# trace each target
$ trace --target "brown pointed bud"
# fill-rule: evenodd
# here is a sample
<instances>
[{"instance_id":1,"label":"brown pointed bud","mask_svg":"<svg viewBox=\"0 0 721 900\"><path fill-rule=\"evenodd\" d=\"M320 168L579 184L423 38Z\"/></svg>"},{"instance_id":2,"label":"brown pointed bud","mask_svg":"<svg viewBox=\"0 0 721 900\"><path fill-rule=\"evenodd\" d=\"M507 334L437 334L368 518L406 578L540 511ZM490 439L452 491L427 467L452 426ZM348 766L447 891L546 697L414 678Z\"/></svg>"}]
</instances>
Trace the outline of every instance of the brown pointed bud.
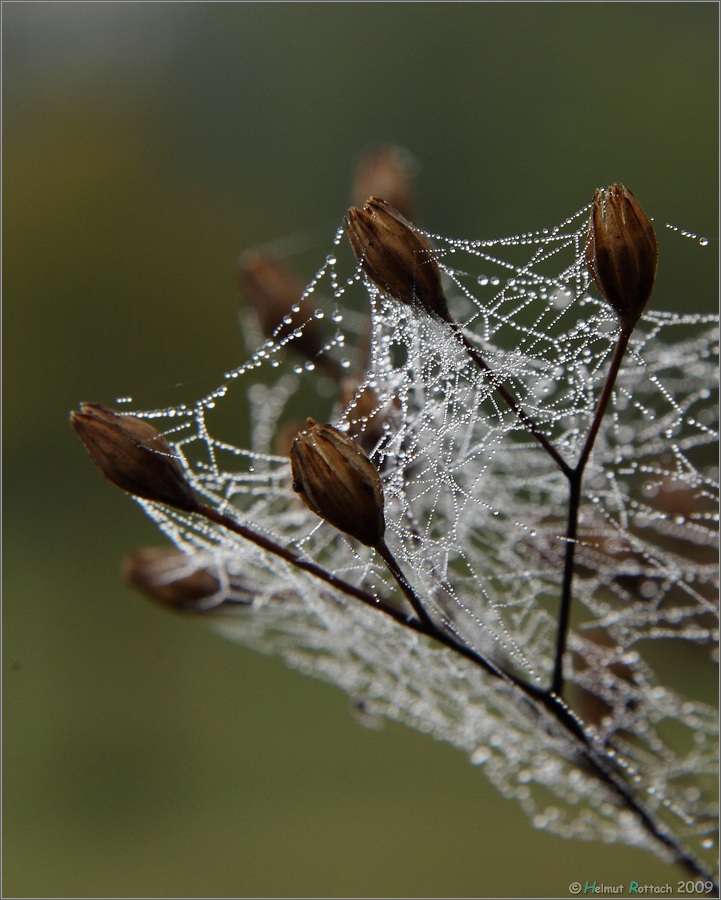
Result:
<instances>
[{"instance_id":1,"label":"brown pointed bud","mask_svg":"<svg viewBox=\"0 0 721 900\"><path fill-rule=\"evenodd\" d=\"M171 548L145 548L127 557L123 563L123 576L128 583L162 606L181 612L204 612L223 604L220 580L206 567L198 568L187 554Z\"/></svg>"},{"instance_id":2,"label":"brown pointed bud","mask_svg":"<svg viewBox=\"0 0 721 900\"><path fill-rule=\"evenodd\" d=\"M354 253L367 276L379 289L401 302L419 307L447 321L451 320L441 282L440 270L429 241L396 210L385 201L371 197L362 208L352 207L345 218L346 230Z\"/></svg>"},{"instance_id":3,"label":"brown pointed bud","mask_svg":"<svg viewBox=\"0 0 721 900\"><path fill-rule=\"evenodd\" d=\"M293 275L275 260L256 251L251 251L243 254L238 265L238 281L246 301L256 314L261 330L266 338L272 338L277 342L287 338L299 328L300 320L292 317L292 307L300 302L304 289ZM292 339L292 346L298 352L311 359L321 352L323 344L319 324L314 318L305 323L299 336Z\"/></svg>"},{"instance_id":4,"label":"brown pointed bud","mask_svg":"<svg viewBox=\"0 0 721 900\"><path fill-rule=\"evenodd\" d=\"M129 415L125 415L99 403L82 403L79 411L71 413L71 422L93 461L107 479L122 489L140 498L167 504L186 511L196 511L198 500L173 449L162 434L145 420Z\"/></svg>"},{"instance_id":5,"label":"brown pointed bud","mask_svg":"<svg viewBox=\"0 0 721 900\"><path fill-rule=\"evenodd\" d=\"M354 202L361 206L369 196L382 197L406 218L411 218L415 213L415 193L412 177L415 162L407 151L400 147L386 147L375 153L366 155L359 164L356 171L353 193Z\"/></svg>"},{"instance_id":6,"label":"brown pointed bud","mask_svg":"<svg viewBox=\"0 0 721 900\"><path fill-rule=\"evenodd\" d=\"M586 256L588 269L601 294L617 313L625 330L632 329L642 314L653 288L658 262L658 248L656 236L651 222L632 193L622 185L614 184L607 188L597 190L592 201Z\"/></svg>"},{"instance_id":7,"label":"brown pointed bud","mask_svg":"<svg viewBox=\"0 0 721 900\"><path fill-rule=\"evenodd\" d=\"M381 543L385 530L383 487L377 469L353 439L331 426L317 423L308 418L306 429L298 434L292 446L290 456L294 489L310 510L343 532L372 547Z\"/></svg>"}]
</instances>

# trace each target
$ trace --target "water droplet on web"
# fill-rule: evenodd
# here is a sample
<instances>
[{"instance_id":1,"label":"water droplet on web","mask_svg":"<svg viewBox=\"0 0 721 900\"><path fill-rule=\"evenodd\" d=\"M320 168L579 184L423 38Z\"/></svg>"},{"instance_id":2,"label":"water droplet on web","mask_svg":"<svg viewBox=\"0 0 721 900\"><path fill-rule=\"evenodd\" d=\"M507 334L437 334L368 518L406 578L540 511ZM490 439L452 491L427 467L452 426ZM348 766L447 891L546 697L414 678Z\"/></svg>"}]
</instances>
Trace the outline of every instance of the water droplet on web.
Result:
<instances>
[{"instance_id":1,"label":"water droplet on web","mask_svg":"<svg viewBox=\"0 0 721 900\"><path fill-rule=\"evenodd\" d=\"M646 580L641 583L639 590L640 596L645 599L651 599L657 596L659 592L658 586L656 582L651 580Z\"/></svg>"},{"instance_id":2,"label":"water droplet on web","mask_svg":"<svg viewBox=\"0 0 721 900\"><path fill-rule=\"evenodd\" d=\"M325 314L322 310L318 309L314 312L315 319L323 319Z\"/></svg>"},{"instance_id":3,"label":"water droplet on web","mask_svg":"<svg viewBox=\"0 0 721 900\"><path fill-rule=\"evenodd\" d=\"M348 358L344 358L340 360L340 366L344 369L349 369L351 365L351 361Z\"/></svg>"},{"instance_id":4,"label":"water droplet on web","mask_svg":"<svg viewBox=\"0 0 721 900\"><path fill-rule=\"evenodd\" d=\"M563 309L570 305L573 299L573 295L569 290L557 289L551 296L551 302L554 308L559 309Z\"/></svg>"},{"instance_id":5,"label":"water droplet on web","mask_svg":"<svg viewBox=\"0 0 721 900\"><path fill-rule=\"evenodd\" d=\"M491 751L486 747L481 747L471 753L470 760L473 765L484 765L491 757Z\"/></svg>"},{"instance_id":6,"label":"water droplet on web","mask_svg":"<svg viewBox=\"0 0 721 900\"><path fill-rule=\"evenodd\" d=\"M715 845L715 841L711 838L705 838L701 843L702 849L712 849Z\"/></svg>"}]
</instances>

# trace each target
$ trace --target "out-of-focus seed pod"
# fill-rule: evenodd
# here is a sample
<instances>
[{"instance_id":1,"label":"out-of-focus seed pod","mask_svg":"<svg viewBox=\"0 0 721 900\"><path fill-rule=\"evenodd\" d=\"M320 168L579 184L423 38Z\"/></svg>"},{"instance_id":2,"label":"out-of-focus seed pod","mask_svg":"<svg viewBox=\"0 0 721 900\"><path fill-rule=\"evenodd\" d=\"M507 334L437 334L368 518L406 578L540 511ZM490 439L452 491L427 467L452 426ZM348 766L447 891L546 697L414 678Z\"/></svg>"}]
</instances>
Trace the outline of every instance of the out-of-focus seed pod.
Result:
<instances>
[{"instance_id":1,"label":"out-of-focus seed pod","mask_svg":"<svg viewBox=\"0 0 721 900\"><path fill-rule=\"evenodd\" d=\"M650 296L654 284L658 261L658 244L652 224L633 194L622 185L615 184L596 191L592 202L586 250L586 260L589 271L603 297L617 313L624 329L630 331L641 316Z\"/></svg>"},{"instance_id":2,"label":"out-of-focus seed pod","mask_svg":"<svg viewBox=\"0 0 721 900\"><path fill-rule=\"evenodd\" d=\"M371 197L362 208L354 207L349 210L345 219L346 230L354 253L367 276L379 289L401 302L418 307L447 321L451 321L446 298L442 287L440 270L430 243L420 232L386 201Z\"/></svg>"},{"instance_id":3,"label":"out-of-focus seed pod","mask_svg":"<svg viewBox=\"0 0 721 900\"><path fill-rule=\"evenodd\" d=\"M633 682L633 669L624 659L624 651L604 628L597 627L584 632L583 637L579 637L576 648L572 651L574 683L569 684L569 693L573 700L573 708L582 716L583 720L597 726L614 720L608 718L613 715L613 703L618 704L625 693L627 711L633 710L638 702L634 699Z\"/></svg>"},{"instance_id":4,"label":"out-of-focus seed pod","mask_svg":"<svg viewBox=\"0 0 721 900\"><path fill-rule=\"evenodd\" d=\"M401 147L386 147L375 153L366 154L360 162L356 170L353 192L354 203L361 206L368 197L382 197L405 217L410 220L415 214L415 192L412 176L414 161L409 153Z\"/></svg>"},{"instance_id":5,"label":"out-of-focus seed pod","mask_svg":"<svg viewBox=\"0 0 721 900\"><path fill-rule=\"evenodd\" d=\"M175 452L163 435L146 420L120 413L102 404L85 402L71 414L71 422L93 461L107 479L128 493L143 499L167 504L185 511L195 511L198 507L198 501Z\"/></svg>"},{"instance_id":6,"label":"out-of-focus seed pod","mask_svg":"<svg viewBox=\"0 0 721 900\"><path fill-rule=\"evenodd\" d=\"M389 422L389 409L381 405L376 391L368 385L361 387L357 379L345 378L341 382L339 388L339 400L343 407L353 407L348 416L349 425L348 432L361 446L365 451L371 451L383 435L384 431L384 423Z\"/></svg>"},{"instance_id":7,"label":"out-of-focus seed pod","mask_svg":"<svg viewBox=\"0 0 721 900\"><path fill-rule=\"evenodd\" d=\"M293 442L298 434L305 428L305 423L295 419L282 425L276 433L274 441L274 452L279 456L283 456L287 457L290 453Z\"/></svg>"},{"instance_id":8,"label":"out-of-focus seed pod","mask_svg":"<svg viewBox=\"0 0 721 900\"><path fill-rule=\"evenodd\" d=\"M255 313L264 336L280 343L298 330L300 333L292 339L292 348L311 360L321 352L323 344L319 322L313 318L301 324L298 318L292 316L292 307L300 302L304 287L279 262L256 251L247 251L238 262L238 281L245 300ZM314 311L308 306L308 316Z\"/></svg>"},{"instance_id":9,"label":"out-of-focus seed pod","mask_svg":"<svg viewBox=\"0 0 721 900\"><path fill-rule=\"evenodd\" d=\"M317 423L309 418L306 429L298 434L292 446L290 456L294 489L309 509L341 531L372 547L377 547L383 539L385 528L383 487L377 469L354 440L332 426Z\"/></svg>"},{"instance_id":10,"label":"out-of-focus seed pod","mask_svg":"<svg viewBox=\"0 0 721 900\"><path fill-rule=\"evenodd\" d=\"M181 612L201 613L223 604L220 581L209 568L194 566L188 555L171 548L145 548L127 557L123 563L123 576L128 583L162 606Z\"/></svg>"}]
</instances>

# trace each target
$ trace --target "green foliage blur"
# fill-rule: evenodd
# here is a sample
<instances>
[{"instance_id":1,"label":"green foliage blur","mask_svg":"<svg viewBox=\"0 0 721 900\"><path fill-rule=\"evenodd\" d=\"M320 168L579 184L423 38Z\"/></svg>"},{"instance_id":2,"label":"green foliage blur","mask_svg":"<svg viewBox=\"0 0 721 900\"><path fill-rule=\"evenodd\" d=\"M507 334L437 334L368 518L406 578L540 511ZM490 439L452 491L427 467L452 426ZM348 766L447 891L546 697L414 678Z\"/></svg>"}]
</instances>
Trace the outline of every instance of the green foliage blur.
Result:
<instances>
[{"instance_id":1,"label":"green foliage blur","mask_svg":"<svg viewBox=\"0 0 721 900\"><path fill-rule=\"evenodd\" d=\"M144 407L198 398L244 357L233 266L243 249L290 236L309 247L298 275L309 278L326 255L349 201L353 166L364 150L400 143L419 160L419 222L435 232L461 237L494 237L556 224L589 201L596 187L622 180L658 224L662 255L653 306L689 312L714 309L717 295L717 4L708 3L392 3L80 3L3 3L4 149L4 709L4 896L567 896L570 881L675 883L679 873L650 856L619 846L577 844L534 830L517 806L502 799L460 753L395 725L377 732L357 727L343 694L218 639L200 623L176 619L133 593L119 580L119 562L128 551L164 541L132 501L102 481L67 423L68 411L84 400L108 402L129 393ZM706 250L662 228L668 221L709 237Z\"/></svg>"}]
</instances>

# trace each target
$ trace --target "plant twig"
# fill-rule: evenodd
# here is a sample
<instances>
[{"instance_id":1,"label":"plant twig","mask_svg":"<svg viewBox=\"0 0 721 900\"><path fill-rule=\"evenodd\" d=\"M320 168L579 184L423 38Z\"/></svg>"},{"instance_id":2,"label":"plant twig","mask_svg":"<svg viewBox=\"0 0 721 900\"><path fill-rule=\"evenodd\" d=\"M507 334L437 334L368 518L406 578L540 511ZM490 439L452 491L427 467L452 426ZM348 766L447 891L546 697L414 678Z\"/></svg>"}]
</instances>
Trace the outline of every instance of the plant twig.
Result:
<instances>
[{"instance_id":1,"label":"plant twig","mask_svg":"<svg viewBox=\"0 0 721 900\"><path fill-rule=\"evenodd\" d=\"M489 380L493 389L501 396L534 438L552 458L566 477L570 476L571 468L558 451L539 428L536 422L523 408L511 391L503 384L475 346L469 340L458 323L454 320L447 320L456 338L476 365Z\"/></svg>"},{"instance_id":2,"label":"plant twig","mask_svg":"<svg viewBox=\"0 0 721 900\"><path fill-rule=\"evenodd\" d=\"M601 395L598 401L590 428L576 466L567 475L569 483L569 498L563 575L553 675L551 689L558 697L562 696L564 685L564 676L563 667L570 621L575 555L577 539L578 518L584 472L592 451L599 429L614 387L619 370L629 342L631 330L622 327L619 334Z\"/></svg>"}]
</instances>

